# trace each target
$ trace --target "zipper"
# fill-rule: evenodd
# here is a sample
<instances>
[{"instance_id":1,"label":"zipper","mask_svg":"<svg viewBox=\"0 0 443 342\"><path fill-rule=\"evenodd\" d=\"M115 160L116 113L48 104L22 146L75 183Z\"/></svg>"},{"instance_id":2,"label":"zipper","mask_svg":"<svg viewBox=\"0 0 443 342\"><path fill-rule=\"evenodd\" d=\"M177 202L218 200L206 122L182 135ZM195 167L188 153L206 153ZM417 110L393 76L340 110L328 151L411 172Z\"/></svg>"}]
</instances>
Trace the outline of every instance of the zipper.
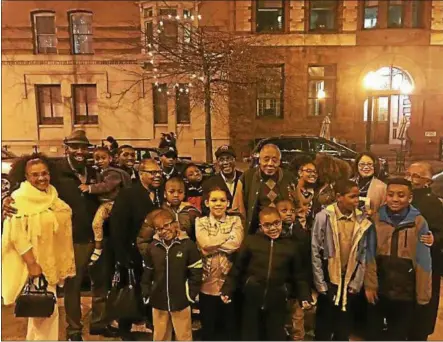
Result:
<instances>
[{"instance_id":1,"label":"zipper","mask_svg":"<svg viewBox=\"0 0 443 342\"><path fill-rule=\"evenodd\" d=\"M268 269L266 281L266 285L263 298L263 304L261 308L263 311L265 307L265 303L268 290L270 274L271 274L271 270L273 254L273 245L274 241L275 240L271 239L271 243L270 247L269 258Z\"/></svg>"},{"instance_id":2,"label":"zipper","mask_svg":"<svg viewBox=\"0 0 443 342\"><path fill-rule=\"evenodd\" d=\"M408 231L406 228L405 232L404 245L405 249L407 246Z\"/></svg>"},{"instance_id":3,"label":"zipper","mask_svg":"<svg viewBox=\"0 0 443 342\"><path fill-rule=\"evenodd\" d=\"M167 248L166 251L166 287L167 297L168 311L171 311L170 304L169 287L169 248Z\"/></svg>"}]
</instances>

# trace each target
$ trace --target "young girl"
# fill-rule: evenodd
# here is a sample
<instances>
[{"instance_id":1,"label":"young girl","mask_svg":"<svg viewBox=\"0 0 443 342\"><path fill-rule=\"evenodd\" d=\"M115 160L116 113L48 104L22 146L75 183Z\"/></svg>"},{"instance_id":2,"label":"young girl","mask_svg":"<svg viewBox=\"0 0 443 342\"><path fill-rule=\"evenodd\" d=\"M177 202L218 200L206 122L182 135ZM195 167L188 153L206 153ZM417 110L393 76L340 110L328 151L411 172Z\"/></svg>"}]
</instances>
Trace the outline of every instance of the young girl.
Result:
<instances>
[{"instance_id":1,"label":"young girl","mask_svg":"<svg viewBox=\"0 0 443 342\"><path fill-rule=\"evenodd\" d=\"M225 191L217 187L212 189L208 193L208 198L205 202L210 212L209 216L202 217L196 219L196 230L197 244L203 256L203 281L200 296L200 314L202 325L202 340L206 341L223 340L233 340L233 333L235 329L235 309L232 303L225 305L221 299L221 289L228 273L232 265L231 256L241 245L243 238L243 229L240 217L236 216L227 216L226 213L228 205L227 195Z\"/></svg>"}]
</instances>

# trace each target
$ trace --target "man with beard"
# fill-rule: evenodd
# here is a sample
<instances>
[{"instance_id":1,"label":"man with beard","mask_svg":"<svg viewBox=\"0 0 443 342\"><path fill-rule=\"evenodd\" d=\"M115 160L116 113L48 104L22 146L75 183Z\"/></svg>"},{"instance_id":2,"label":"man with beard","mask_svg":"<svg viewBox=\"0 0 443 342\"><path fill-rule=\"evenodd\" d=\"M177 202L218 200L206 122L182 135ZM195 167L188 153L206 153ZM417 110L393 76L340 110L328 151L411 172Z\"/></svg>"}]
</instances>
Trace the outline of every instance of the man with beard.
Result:
<instances>
[{"instance_id":1,"label":"man with beard","mask_svg":"<svg viewBox=\"0 0 443 342\"><path fill-rule=\"evenodd\" d=\"M136 247L136 239L147 215L154 210L160 208L164 199L162 183L162 171L154 159L143 159L140 163L139 171L140 177L140 182L136 183L132 187L121 190L115 201L111 214L110 223L111 237L117 262L124 268L134 268L136 279L139 282L142 272L142 259L139 252ZM120 336L125 340L135 340L130 332L133 321L121 317L119 324Z\"/></svg>"},{"instance_id":2,"label":"man with beard","mask_svg":"<svg viewBox=\"0 0 443 342\"><path fill-rule=\"evenodd\" d=\"M204 203L207 198L208 192L211 188L219 187L226 192L228 201L228 211L233 206L233 199L235 195L238 181L243 174L244 173L236 169L236 154L233 148L227 145L223 145L217 149L215 153L217 164L220 172L203 182L203 194L202 209L204 215L209 215L209 210Z\"/></svg>"},{"instance_id":3,"label":"man with beard","mask_svg":"<svg viewBox=\"0 0 443 342\"><path fill-rule=\"evenodd\" d=\"M117 167L118 167L127 172L130 176L133 184L139 181L139 176L138 172L134 168L136 157L136 153L134 149L131 145L123 145L118 148L117 155Z\"/></svg>"},{"instance_id":4,"label":"man with beard","mask_svg":"<svg viewBox=\"0 0 443 342\"><path fill-rule=\"evenodd\" d=\"M181 178L181 174L180 170L178 170L176 166L178 153L176 148L173 145L168 147L160 148L160 156L161 166L163 174L163 178L166 180L175 177Z\"/></svg>"},{"instance_id":5,"label":"man with beard","mask_svg":"<svg viewBox=\"0 0 443 342\"><path fill-rule=\"evenodd\" d=\"M233 202L232 208L239 211L246 220L244 227L246 232L250 234L254 234L258 226L258 212L265 207L275 207L280 200L291 199L290 191L294 188L297 183L294 175L288 171L280 168L281 158L281 153L278 147L272 144L267 144L261 149L259 157L259 168L253 168L246 171L239 180Z\"/></svg>"},{"instance_id":6,"label":"man with beard","mask_svg":"<svg viewBox=\"0 0 443 342\"><path fill-rule=\"evenodd\" d=\"M431 247L432 267L432 294L431 301L426 305L417 305L415 310L413 323L408 338L410 340L427 340L428 335L432 334L435 327L440 297L440 292L441 274L443 266L443 255L441 251L443 247L443 207L437 196L433 194L430 186L432 182L432 168L430 164L423 162L419 162L411 165L406 172L405 178L411 182L413 189L413 196L412 205L419 210L428 223L430 231L433 233L435 241ZM422 236L419 241L427 243L426 236Z\"/></svg>"}]
</instances>

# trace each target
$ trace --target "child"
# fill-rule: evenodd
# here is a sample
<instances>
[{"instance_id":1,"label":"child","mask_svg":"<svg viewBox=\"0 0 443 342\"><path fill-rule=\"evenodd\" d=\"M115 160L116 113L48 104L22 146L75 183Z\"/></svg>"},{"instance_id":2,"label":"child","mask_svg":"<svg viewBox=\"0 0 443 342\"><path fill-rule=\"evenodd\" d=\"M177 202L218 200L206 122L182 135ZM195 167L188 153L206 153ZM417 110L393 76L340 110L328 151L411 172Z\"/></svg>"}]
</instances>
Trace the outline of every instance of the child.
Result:
<instances>
[{"instance_id":1,"label":"child","mask_svg":"<svg viewBox=\"0 0 443 342\"><path fill-rule=\"evenodd\" d=\"M189 164L184 171L185 180L187 184L186 195L186 201L190 203L195 207L201 212L202 210L202 198L203 194L202 181L203 178L202 173L198 167L193 164Z\"/></svg>"},{"instance_id":2,"label":"child","mask_svg":"<svg viewBox=\"0 0 443 342\"><path fill-rule=\"evenodd\" d=\"M154 328L153 341L170 341L172 337L173 327L177 341L192 341L192 328L190 304L195 302L201 285L202 273L202 264L200 255L196 246L179 227L174 215L165 210L160 210L153 219L155 231L154 239L150 246L142 256L144 261L144 271L141 284L145 303L149 303L153 308L153 322Z\"/></svg>"},{"instance_id":3,"label":"child","mask_svg":"<svg viewBox=\"0 0 443 342\"><path fill-rule=\"evenodd\" d=\"M314 284L319 294L316 317L315 340L324 340L348 340L350 335L352 322L351 303L363 285L364 274L368 241L374 241L374 228L372 223L357 209L359 201L359 191L358 186L355 182L348 180L339 180L334 187L337 202L325 208L316 216L312 232L312 260Z\"/></svg>"},{"instance_id":4,"label":"child","mask_svg":"<svg viewBox=\"0 0 443 342\"><path fill-rule=\"evenodd\" d=\"M303 271L301 267L301 260L297 246L292 239L280 237L282 230L282 221L276 208L266 207L259 213L260 231L256 234L247 236L240 249L227 279L221 291L223 301L228 304L237 285L242 284L244 298L242 310L242 340L259 340L261 336L268 340L282 341L286 339L285 330L286 302L288 298L288 291L286 283L289 279L298 291L298 297L305 308L309 307L309 288Z\"/></svg>"},{"instance_id":5,"label":"child","mask_svg":"<svg viewBox=\"0 0 443 342\"><path fill-rule=\"evenodd\" d=\"M206 203L210 211L210 215L205 217L197 218L196 223L196 234L198 246L203 256L203 282L200 295L200 316L202 324L202 340L206 341L223 340L233 340L233 333L235 329L236 320L234 304L224 305L220 297L222 287L226 277L232 265L232 255L240 247L243 237L243 229L240 217L236 216L227 216L226 213L228 205L227 195L225 191L217 187L210 190L208 194L208 199ZM223 338L219 339L217 328L223 334Z\"/></svg>"},{"instance_id":6,"label":"child","mask_svg":"<svg viewBox=\"0 0 443 342\"><path fill-rule=\"evenodd\" d=\"M310 239L310 230L307 229L306 222L306 215L308 211L307 205L299 201L293 202L289 200L282 200L277 203L276 207L282 220L282 236L294 239L299 249L302 262L300 263L305 267L305 271L309 285L312 285L312 277ZM305 336L304 323L304 311L299 301L294 299L290 301L292 325L293 340L297 341L304 340ZM296 204L298 207L296 210Z\"/></svg>"},{"instance_id":7,"label":"child","mask_svg":"<svg viewBox=\"0 0 443 342\"><path fill-rule=\"evenodd\" d=\"M98 183L87 185L82 183L79 187L81 191L99 195L100 202L102 203L96 213L93 222L93 228L95 244L95 248L93 253L91 256L91 264L95 263L101 255L103 248L102 242L103 238L103 227L104 223L109 216L113 206L114 201L118 194L120 189L124 187L128 187L131 183L130 176L124 171L120 169L111 167L112 158L110 150L105 147L97 147L94 151L93 156L95 164L99 171L98 177Z\"/></svg>"},{"instance_id":8,"label":"child","mask_svg":"<svg viewBox=\"0 0 443 342\"><path fill-rule=\"evenodd\" d=\"M368 332L370 340L386 339L391 340L406 340L411 326L415 301L419 306L427 304L431 297L431 260L430 249L419 239L423 235L428 234L429 230L427 222L416 208L410 205L412 198L412 187L410 182L401 178L389 180L387 187L386 204L380 208L374 219L376 231L376 252L371 257L366 272L365 285L366 295L369 303L376 305L371 308L370 317L371 327ZM387 327L387 335L381 336L384 319L386 319Z\"/></svg>"}]
</instances>

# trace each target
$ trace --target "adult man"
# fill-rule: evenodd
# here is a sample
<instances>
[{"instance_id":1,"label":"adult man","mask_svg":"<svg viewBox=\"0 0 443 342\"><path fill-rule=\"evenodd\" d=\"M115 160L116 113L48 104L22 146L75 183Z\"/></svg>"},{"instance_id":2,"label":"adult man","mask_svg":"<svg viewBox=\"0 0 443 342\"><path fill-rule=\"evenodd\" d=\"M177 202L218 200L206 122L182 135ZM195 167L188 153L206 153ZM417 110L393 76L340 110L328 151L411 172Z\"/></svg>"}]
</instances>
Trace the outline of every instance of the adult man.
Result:
<instances>
[{"instance_id":1,"label":"adult man","mask_svg":"<svg viewBox=\"0 0 443 342\"><path fill-rule=\"evenodd\" d=\"M113 243L116 261L124 267L133 267L137 278L140 279L142 271L142 259L136 247L136 240L140 229L147 215L154 210L161 207L164 197L162 186L162 172L155 160L149 159L143 159L139 166L140 181L129 188L121 190L115 201L111 214L110 221L111 238ZM134 340L130 333L132 321L123 318L119 320L119 328L121 337L126 340Z\"/></svg>"},{"instance_id":2,"label":"adult man","mask_svg":"<svg viewBox=\"0 0 443 342\"><path fill-rule=\"evenodd\" d=\"M441 273L443 266L443 255L441 251L443 247L443 207L437 196L432 193L430 186L432 182L432 166L424 162L419 162L411 165L406 172L405 178L411 182L413 187L413 198L412 205L419 210L428 223L430 231L433 233L435 240L431 248L432 264L432 296L429 304L422 306L418 306L415 315L408 339L411 340L427 340L427 336L433 333L436 321L440 296L440 291Z\"/></svg>"},{"instance_id":3,"label":"adult man","mask_svg":"<svg viewBox=\"0 0 443 342\"><path fill-rule=\"evenodd\" d=\"M219 173L206 180L203 184L203 199L206 199L208 192L211 188L218 187L226 191L227 197L229 202L228 211L233 206L233 200L236 190L238 181L243 174L244 173L236 169L236 154L233 148L228 145L223 145L218 148L215 153L217 164L219 168ZM209 213L207 207L203 204L203 213L205 214Z\"/></svg>"},{"instance_id":4,"label":"adult man","mask_svg":"<svg viewBox=\"0 0 443 342\"><path fill-rule=\"evenodd\" d=\"M134 165L136 160L136 153L134 149L131 145L123 145L118 148L117 153L117 166L127 172L130 176L133 184L139 181L139 176L138 172L134 169Z\"/></svg>"},{"instance_id":5,"label":"adult man","mask_svg":"<svg viewBox=\"0 0 443 342\"><path fill-rule=\"evenodd\" d=\"M261 149L259 157L259 168L248 169L239 180L233 202L232 208L239 211L246 220L244 228L247 233L253 234L258 226L258 213L262 208L270 206L274 208L278 201L285 199L290 199L290 189L295 188L296 180L295 176L289 171L280 168L281 158L281 153L278 147L272 144L267 144Z\"/></svg>"},{"instance_id":6,"label":"adult man","mask_svg":"<svg viewBox=\"0 0 443 342\"><path fill-rule=\"evenodd\" d=\"M178 170L176 166L178 153L176 148L173 145L168 147L160 148L160 156L161 166L163 174L163 179L167 180L174 177L178 177L181 178L181 174L180 170Z\"/></svg>"}]
</instances>

